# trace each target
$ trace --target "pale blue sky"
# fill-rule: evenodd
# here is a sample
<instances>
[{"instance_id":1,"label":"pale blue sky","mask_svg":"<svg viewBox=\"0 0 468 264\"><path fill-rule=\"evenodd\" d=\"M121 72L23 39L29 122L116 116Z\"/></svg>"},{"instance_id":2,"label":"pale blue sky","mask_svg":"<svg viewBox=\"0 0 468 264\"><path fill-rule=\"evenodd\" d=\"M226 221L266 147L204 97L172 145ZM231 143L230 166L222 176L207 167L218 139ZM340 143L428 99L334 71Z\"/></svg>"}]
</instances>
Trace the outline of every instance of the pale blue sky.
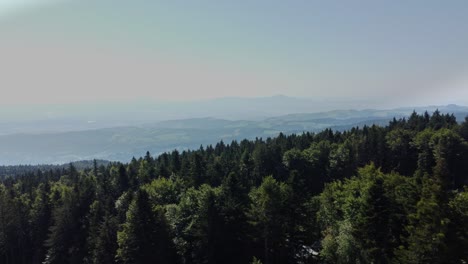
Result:
<instances>
[{"instance_id":1,"label":"pale blue sky","mask_svg":"<svg viewBox=\"0 0 468 264\"><path fill-rule=\"evenodd\" d=\"M0 0L0 85L2 92L0 103L43 103L135 100L141 98L159 100L185 100L232 96L267 96L277 94L304 97L336 97L373 99L389 106L458 103L468 104L468 65L468 1L457 0L445 1L425 0L403 1L378 1L246 0L231 1L215 0L184 1L180 0L161 1L151 0L78 0L74 1Z\"/></svg>"}]
</instances>

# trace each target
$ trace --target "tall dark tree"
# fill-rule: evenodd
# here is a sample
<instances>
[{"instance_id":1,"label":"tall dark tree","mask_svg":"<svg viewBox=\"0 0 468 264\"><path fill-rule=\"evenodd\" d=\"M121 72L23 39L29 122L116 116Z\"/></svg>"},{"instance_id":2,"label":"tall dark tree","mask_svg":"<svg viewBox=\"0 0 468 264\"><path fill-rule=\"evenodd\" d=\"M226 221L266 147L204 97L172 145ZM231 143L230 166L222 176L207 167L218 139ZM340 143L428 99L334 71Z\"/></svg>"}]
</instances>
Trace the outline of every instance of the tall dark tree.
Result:
<instances>
[{"instance_id":1,"label":"tall dark tree","mask_svg":"<svg viewBox=\"0 0 468 264\"><path fill-rule=\"evenodd\" d=\"M118 240L117 259L119 263L133 263L137 264L150 263L173 263L174 259L174 253L169 232L163 211L159 209L154 212L150 203L148 194L144 190L139 190L136 195L134 200L128 209L126 220L122 227L122 230L118 232Z\"/></svg>"}]
</instances>

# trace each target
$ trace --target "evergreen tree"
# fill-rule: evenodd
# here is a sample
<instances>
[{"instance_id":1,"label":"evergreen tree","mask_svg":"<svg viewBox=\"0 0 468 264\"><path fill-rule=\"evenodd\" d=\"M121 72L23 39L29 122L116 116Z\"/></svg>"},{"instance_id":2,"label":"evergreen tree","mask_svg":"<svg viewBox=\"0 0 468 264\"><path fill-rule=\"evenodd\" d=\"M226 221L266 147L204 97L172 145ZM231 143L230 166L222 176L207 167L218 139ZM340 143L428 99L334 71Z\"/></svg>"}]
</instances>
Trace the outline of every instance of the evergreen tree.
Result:
<instances>
[{"instance_id":1,"label":"evergreen tree","mask_svg":"<svg viewBox=\"0 0 468 264\"><path fill-rule=\"evenodd\" d=\"M288 235L286 231L289 223L287 212L288 203L291 196L291 189L287 184L278 182L271 176L267 176L263 181L260 187L253 189L249 195L252 201L251 207L248 213L250 223L254 226L259 233L257 237L261 239L260 243L263 245L263 261L265 264L274 263L286 263L293 260L294 256L290 255L289 242L287 239Z\"/></svg>"},{"instance_id":2,"label":"evergreen tree","mask_svg":"<svg viewBox=\"0 0 468 264\"><path fill-rule=\"evenodd\" d=\"M173 263L174 259L173 250L169 232L162 208L158 209L154 212L150 203L148 194L144 190L139 190L129 208L127 213L126 220L118 234L117 243L118 241L117 258L120 263L132 263L136 264L143 263Z\"/></svg>"}]
</instances>

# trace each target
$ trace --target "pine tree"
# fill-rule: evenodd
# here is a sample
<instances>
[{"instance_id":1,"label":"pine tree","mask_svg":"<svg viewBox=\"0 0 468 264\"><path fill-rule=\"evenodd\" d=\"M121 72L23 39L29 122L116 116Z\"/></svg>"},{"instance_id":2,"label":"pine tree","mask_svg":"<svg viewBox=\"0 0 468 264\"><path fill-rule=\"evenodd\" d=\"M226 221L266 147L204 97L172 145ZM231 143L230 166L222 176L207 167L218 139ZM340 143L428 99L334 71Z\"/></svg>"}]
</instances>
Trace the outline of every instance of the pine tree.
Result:
<instances>
[{"instance_id":1,"label":"pine tree","mask_svg":"<svg viewBox=\"0 0 468 264\"><path fill-rule=\"evenodd\" d=\"M118 222L116 218L108 214L106 214L100 224L96 235L96 239L95 246L92 252L92 264L108 264L115 263L115 258L117 251L118 246L117 242Z\"/></svg>"},{"instance_id":2,"label":"pine tree","mask_svg":"<svg viewBox=\"0 0 468 264\"><path fill-rule=\"evenodd\" d=\"M289 218L286 213L289 200L291 196L291 189L287 184L278 182L271 176L267 176L263 181L260 187L252 190L249 195L251 199L251 207L248 213L250 223L258 230L258 237L263 245L263 259L265 264L274 263L285 263L287 260L292 261L294 257L288 254L287 227Z\"/></svg>"},{"instance_id":3,"label":"pine tree","mask_svg":"<svg viewBox=\"0 0 468 264\"><path fill-rule=\"evenodd\" d=\"M126 220L122 227L122 230L118 232L118 240L117 258L120 263L132 263L136 264L153 263L172 263L174 260L173 249L168 229L163 212L159 209L154 213L148 195L144 190L139 190L134 200L128 210Z\"/></svg>"}]
</instances>

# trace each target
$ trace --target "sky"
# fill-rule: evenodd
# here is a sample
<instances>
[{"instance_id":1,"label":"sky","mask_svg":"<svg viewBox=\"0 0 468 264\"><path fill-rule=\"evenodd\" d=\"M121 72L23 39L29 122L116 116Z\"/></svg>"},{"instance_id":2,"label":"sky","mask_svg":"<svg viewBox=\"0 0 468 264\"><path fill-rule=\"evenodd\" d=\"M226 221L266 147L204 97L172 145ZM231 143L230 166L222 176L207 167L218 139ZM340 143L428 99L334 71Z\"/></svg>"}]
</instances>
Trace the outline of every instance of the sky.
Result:
<instances>
[{"instance_id":1,"label":"sky","mask_svg":"<svg viewBox=\"0 0 468 264\"><path fill-rule=\"evenodd\" d=\"M200 100L223 97L261 97L281 94L294 97L364 99L374 101L375 105L398 106L457 103L468 105L468 4L467 0L442 1L436 0L351 1L277 0L200 0L194 1L172 0L0 0L0 105L115 102L138 100L173 101Z\"/></svg>"}]
</instances>

